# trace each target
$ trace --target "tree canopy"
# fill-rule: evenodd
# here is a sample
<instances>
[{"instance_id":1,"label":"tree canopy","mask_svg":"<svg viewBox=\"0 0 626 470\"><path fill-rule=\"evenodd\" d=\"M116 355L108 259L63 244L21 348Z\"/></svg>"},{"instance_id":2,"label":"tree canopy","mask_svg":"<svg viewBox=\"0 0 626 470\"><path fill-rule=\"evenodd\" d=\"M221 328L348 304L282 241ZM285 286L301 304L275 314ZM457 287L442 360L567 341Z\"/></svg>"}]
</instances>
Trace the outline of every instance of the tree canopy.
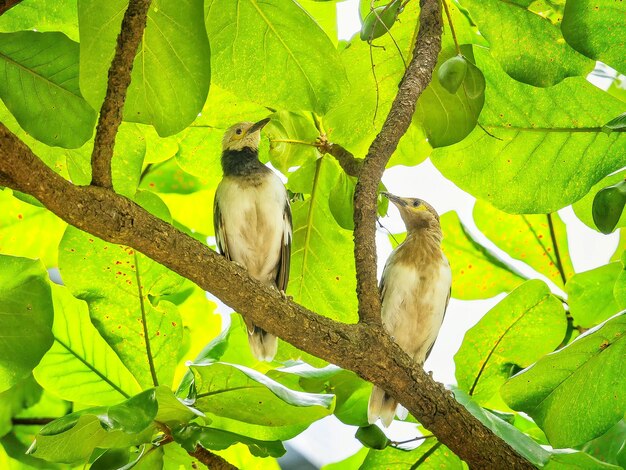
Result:
<instances>
[{"instance_id":1,"label":"tree canopy","mask_svg":"<svg viewBox=\"0 0 626 470\"><path fill-rule=\"evenodd\" d=\"M214 468L277 468L276 458L285 453L284 443L329 414L358 429L355 436L365 445L357 454L328 468L558 468L614 469L626 467L626 168L626 4L609 0L360 0L362 31L348 41L338 40L335 0L127 0L60 2L45 0L0 0L0 467L5 468L194 468L198 461ZM443 247L453 269L452 297L468 301L506 294L466 335L455 357L456 384L440 385L418 368L382 330L376 276L375 221L387 211L381 179L386 167L418 165L428 158L445 177L477 199L471 215L482 238L452 211L442 215ZM288 298L266 288L214 253L212 200L220 177L220 141L225 129L237 121L255 121L269 116L260 156L284 175L292 203L294 231ZM621 232L619 245L608 264L577 273L570 258L566 226L556 211L571 205L580 221L601 233ZM370 382L383 386L410 410L417 440L406 445L391 441L366 419ZM205 290L282 339L274 362L257 363L248 350L244 323L238 315L225 322ZM588 74L604 75L604 90L591 83ZM515 267L501 253L519 261Z\"/></svg>"}]
</instances>

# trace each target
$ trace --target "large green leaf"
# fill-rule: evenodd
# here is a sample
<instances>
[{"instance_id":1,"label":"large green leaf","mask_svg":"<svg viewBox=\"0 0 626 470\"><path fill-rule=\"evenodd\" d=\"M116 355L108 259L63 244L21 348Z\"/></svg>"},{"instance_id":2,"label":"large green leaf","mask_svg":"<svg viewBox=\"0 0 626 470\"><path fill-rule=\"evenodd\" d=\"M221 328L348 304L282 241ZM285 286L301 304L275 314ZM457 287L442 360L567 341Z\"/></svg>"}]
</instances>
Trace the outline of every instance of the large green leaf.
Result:
<instances>
[{"instance_id":1,"label":"large green leaf","mask_svg":"<svg viewBox=\"0 0 626 470\"><path fill-rule=\"evenodd\" d=\"M567 326L566 316L561 302L551 294L544 282L537 280L531 280L518 287L492 309L473 327L466 333L462 344L455 357L455 375L460 388L472 395L480 403L487 403L509 376L513 367L526 367L544 355L554 350L563 340Z\"/></svg>"},{"instance_id":2,"label":"large green leaf","mask_svg":"<svg viewBox=\"0 0 626 470\"><path fill-rule=\"evenodd\" d=\"M141 391L140 386L112 349L103 339L90 321L87 305L73 297L65 287L53 286L53 298L55 309L55 315L53 329L54 343L34 371L37 381L48 391L66 400L88 405L108 405L117 403Z\"/></svg>"},{"instance_id":3,"label":"large green leaf","mask_svg":"<svg viewBox=\"0 0 626 470\"><path fill-rule=\"evenodd\" d=\"M593 200L598 192L605 187L613 185L626 178L626 170L623 170L604 178L594 185L586 195L572 206L577 217L586 225L594 230L599 231L593 220L592 209ZM616 226L617 228L626 227L626 211L624 211Z\"/></svg>"},{"instance_id":4,"label":"large green leaf","mask_svg":"<svg viewBox=\"0 0 626 470\"><path fill-rule=\"evenodd\" d=\"M510 213L544 213L553 212L581 198L601 178L623 166L623 156L626 152L626 134L616 132L606 135L600 130L604 124L623 112L623 103L592 85L583 78L569 78L550 88L537 88L517 82L504 73L486 50L475 48L476 63L485 76L487 84L486 101L479 120L483 128L477 128L463 141L450 147L435 149L431 157L433 162L442 173L463 189Z\"/></svg>"},{"instance_id":5,"label":"large green leaf","mask_svg":"<svg viewBox=\"0 0 626 470\"><path fill-rule=\"evenodd\" d=\"M124 120L154 125L159 135L166 136L175 134L189 125L197 116L205 102L209 88L210 76L210 50L203 19L203 2L199 0L187 0L176 2L155 0L148 12L147 25L134 62L131 81L124 108ZM99 108L105 96L108 70L112 59L123 16L129 0L112 0L103 3L97 0L79 0L78 7L80 34L80 87L87 100L95 107Z\"/></svg>"},{"instance_id":6,"label":"large green leaf","mask_svg":"<svg viewBox=\"0 0 626 470\"><path fill-rule=\"evenodd\" d=\"M280 111L271 115L271 120L265 131L269 136L270 145L269 158L273 166L286 175L291 167L298 167L319 157L319 153L315 147L299 143L281 142L286 140L313 143L319 134L314 122L310 115L285 111Z\"/></svg>"},{"instance_id":7,"label":"large green leaf","mask_svg":"<svg viewBox=\"0 0 626 470\"><path fill-rule=\"evenodd\" d=\"M32 375L28 375L26 378L19 381L10 388L0 393L0 437L4 436L11 431L13 426L12 422L12 418L20 413L25 408L31 407L40 400L42 394L42 390L38 383L33 379Z\"/></svg>"},{"instance_id":8,"label":"large green leaf","mask_svg":"<svg viewBox=\"0 0 626 470\"><path fill-rule=\"evenodd\" d=\"M206 2L205 9L207 30L212 46L212 62L215 82L220 86L235 93L242 98L271 107L285 107L292 110L307 110L322 114L342 98L348 89L345 71L332 42L308 14L295 1L275 0L244 0L236 2L229 0L211 0Z\"/></svg>"},{"instance_id":9,"label":"large green leaf","mask_svg":"<svg viewBox=\"0 0 626 470\"><path fill-rule=\"evenodd\" d=\"M77 7L76 2L59 2L55 0L29 0L27 1L22 1L3 13L0 23L0 31L7 32L30 30L42 31L60 31L64 33L72 40L78 41L78 28Z\"/></svg>"},{"instance_id":10,"label":"large green leaf","mask_svg":"<svg viewBox=\"0 0 626 470\"><path fill-rule=\"evenodd\" d=\"M0 97L16 118L22 128L39 140L49 145L71 148L79 147L92 136L97 112L82 98L78 84L79 60L79 45L61 33L51 32L22 31L14 33L0 33Z\"/></svg>"},{"instance_id":11,"label":"large green leaf","mask_svg":"<svg viewBox=\"0 0 626 470\"><path fill-rule=\"evenodd\" d=\"M583 470L618 470L622 468L618 466L606 463L596 459L586 453L580 452L574 452L570 453L554 453L544 467L544 470L569 470L573 468Z\"/></svg>"},{"instance_id":12,"label":"large green leaf","mask_svg":"<svg viewBox=\"0 0 626 470\"><path fill-rule=\"evenodd\" d=\"M543 215L511 215L501 211L482 201L477 201L473 214L476 224L481 231L500 248L515 258L526 263L560 287L574 274L574 270L569 253L566 229L565 225L557 214ZM553 232L549 229L552 222Z\"/></svg>"},{"instance_id":13,"label":"large green leaf","mask_svg":"<svg viewBox=\"0 0 626 470\"><path fill-rule=\"evenodd\" d=\"M602 1L582 0L569 0L566 4L561 27L563 35L569 44L575 49L593 59L602 61L624 73L626 69L626 61L619 45L623 45L626 40L626 30L624 26L624 18L626 14L626 5L621 1L606 0Z\"/></svg>"},{"instance_id":14,"label":"large green leaf","mask_svg":"<svg viewBox=\"0 0 626 470\"><path fill-rule=\"evenodd\" d=\"M564 348L541 359L537 363L513 377L501 389L502 398L514 409L523 411L528 414L539 424L554 447L570 447L580 445L602 434L623 418L626 410L626 375L624 371L624 358L626 354L626 314L622 313L582 335Z\"/></svg>"},{"instance_id":15,"label":"large green leaf","mask_svg":"<svg viewBox=\"0 0 626 470\"><path fill-rule=\"evenodd\" d=\"M104 339L114 350L142 387L155 385L155 376L161 384L171 384L182 337L181 320L175 306L166 300L159 301L158 296L174 292L183 280L161 265L125 246L110 244L73 227L68 228L60 244L59 265L63 280L74 296L87 301L92 321Z\"/></svg>"},{"instance_id":16,"label":"large green leaf","mask_svg":"<svg viewBox=\"0 0 626 470\"><path fill-rule=\"evenodd\" d=\"M461 470L465 468L463 462L450 450L433 439L429 439L415 449L408 452L404 450L397 449L390 447L383 450L377 450L371 449L362 463L358 468L364 470L372 470L398 468L422 468L426 469L443 468L453 470Z\"/></svg>"},{"instance_id":17,"label":"large green leaf","mask_svg":"<svg viewBox=\"0 0 626 470\"><path fill-rule=\"evenodd\" d=\"M582 446L582 450L602 461L613 464L620 465L620 469L626 467L626 421L623 419L601 436L593 440L588 442Z\"/></svg>"},{"instance_id":18,"label":"large green leaf","mask_svg":"<svg viewBox=\"0 0 626 470\"><path fill-rule=\"evenodd\" d=\"M615 262L573 276L568 282L565 289L568 295L568 305L575 324L584 328L589 328L609 318L621 310L614 295L614 288L623 269L621 262Z\"/></svg>"},{"instance_id":19,"label":"large green leaf","mask_svg":"<svg viewBox=\"0 0 626 470\"><path fill-rule=\"evenodd\" d=\"M615 299L620 307L621 309L626 309L626 248L623 248L624 251L622 252L621 261L623 268L621 272L618 277L613 290Z\"/></svg>"},{"instance_id":20,"label":"large green leaf","mask_svg":"<svg viewBox=\"0 0 626 470\"><path fill-rule=\"evenodd\" d=\"M311 195L303 201L296 202L292 205L293 221L293 243L290 278L287 294L293 296L295 301L321 314L343 322L352 322L356 321L357 307L355 291L355 271L353 257L353 246L351 233L338 225L331 213L328 205L329 195L341 170L331 157L325 156L315 161L308 163L291 176L287 185L291 191Z\"/></svg>"},{"instance_id":21,"label":"large green leaf","mask_svg":"<svg viewBox=\"0 0 626 470\"><path fill-rule=\"evenodd\" d=\"M335 398L331 395L308 393L292 390L261 373L247 367L227 363L215 362L207 364L191 366L195 379L195 406L209 416L212 421L210 426L262 440L289 439L307 428L311 423L332 413Z\"/></svg>"},{"instance_id":22,"label":"large green leaf","mask_svg":"<svg viewBox=\"0 0 626 470\"><path fill-rule=\"evenodd\" d=\"M547 19L528 10L521 5L505 0L462 0L462 4L469 10L472 18L477 24L480 31L490 43L492 53L509 75L515 79L531 85L544 87L554 85L567 77L580 75L584 76L594 68L594 62L576 52L564 41L559 27L553 24Z\"/></svg>"},{"instance_id":23,"label":"large green leaf","mask_svg":"<svg viewBox=\"0 0 626 470\"><path fill-rule=\"evenodd\" d=\"M47 267L57 266L57 247L67 224L46 209L23 202L16 198L11 190L7 189L0 191L0 253L33 258L40 258Z\"/></svg>"},{"instance_id":24,"label":"large green leaf","mask_svg":"<svg viewBox=\"0 0 626 470\"><path fill-rule=\"evenodd\" d=\"M8 389L23 379L30 375L31 371L39 362L46 351L51 347L53 340L51 329L53 321L53 306L47 272L40 261L3 255L0 255L0 392Z\"/></svg>"},{"instance_id":25,"label":"large green leaf","mask_svg":"<svg viewBox=\"0 0 626 470\"><path fill-rule=\"evenodd\" d=\"M503 292L509 292L524 281L524 277L513 268L505 263L493 252L479 243L461 222L456 212L448 212L442 216L440 220L444 237L442 248L450 263L452 271L452 296L459 299L467 300L489 298Z\"/></svg>"}]
</instances>

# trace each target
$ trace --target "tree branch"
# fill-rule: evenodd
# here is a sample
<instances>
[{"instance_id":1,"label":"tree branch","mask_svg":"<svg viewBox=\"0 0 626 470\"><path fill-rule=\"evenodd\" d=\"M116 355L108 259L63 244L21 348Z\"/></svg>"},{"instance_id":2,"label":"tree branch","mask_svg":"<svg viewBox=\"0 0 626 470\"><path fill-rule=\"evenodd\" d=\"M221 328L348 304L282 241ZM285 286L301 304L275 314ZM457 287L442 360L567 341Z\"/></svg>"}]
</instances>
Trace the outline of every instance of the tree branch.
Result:
<instances>
[{"instance_id":1,"label":"tree branch","mask_svg":"<svg viewBox=\"0 0 626 470\"><path fill-rule=\"evenodd\" d=\"M14 6L20 3L23 0L0 0L0 16L10 9Z\"/></svg>"},{"instance_id":2,"label":"tree branch","mask_svg":"<svg viewBox=\"0 0 626 470\"><path fill-rule=\"evenodd\" d=\"M130 0L122 22L121 31L117 39L116 52L109 69L107 91L100 112L91 160L93 185L112 189L111 164L117 131L122 120L123 110L127 90L131 80L131 75L134 59L146 25L147 15L151 0Z\"/></svg>"},{"instance_id":3,"label":"tree branch","mask_svg":"<svg viewBox=\"0 0 626 470\"><path fill-rule=\"evenodd\" d=\"M474 468L534 468L507 444L482 425L440 385L428 377L381 328L364 324L344 324L316 314L286 298L280 293L251 278L246 271L213 251L203 244L149 213L133 202L107 189L93 186L75 186L57 174L34 155L30 149L4 126L0 123L0 170L26 192L39 200L50 210L69 223L106 241L130 246L194 282L201 288L212 293L235 310L243 313L254 323L305 351L358 374L364 379L382 387L401 403L445 445Z\"/></svg>"},{"instance_id":4,"label":"tree branch","mask_svg":"<svg viewBox=\"0 0 626 470\"><path fill-rule=\"evenodd\" d=\"M401 137L405 134L411 122L418 98L430 82L441 46L442 21L440 0L422 0L419 21L419 30L411 61L399 86L399 90L381 130L372 143L363 164L355 190L354 203L354 225L355 259L357 279L357 292L359 303L359 318L361 322L371 324L380 324L380 310L381 306L377 282L375 234L376 228L377 198L377 190L387 163L395 150Z\"/></svg>"},{"instance_id":5,"label":"tree branch","mask_svg":"<svg viewBox=\"0 0 626 470\"><path fill-rule=\"evenodd\" d=\"M357 158L350 152L340 145L328 141L324 134L317 139L316 146L322 155L327 153L334 156L346 174L354 177L358 177L363 164L363 159Z\"/></svg>"},{"instance_id":6,"label":"tree branch","mask_svg":"<svg viewBox=\"0 0 626 470\"><path fill-rule=\"evenodd\" d=\"M237 470L237 467L231 464L220 456L211 452L203 447L198 445L194 451L189 453L189 455L197 459L202 463L212 470Z\"/></svg>"}]
</instances>

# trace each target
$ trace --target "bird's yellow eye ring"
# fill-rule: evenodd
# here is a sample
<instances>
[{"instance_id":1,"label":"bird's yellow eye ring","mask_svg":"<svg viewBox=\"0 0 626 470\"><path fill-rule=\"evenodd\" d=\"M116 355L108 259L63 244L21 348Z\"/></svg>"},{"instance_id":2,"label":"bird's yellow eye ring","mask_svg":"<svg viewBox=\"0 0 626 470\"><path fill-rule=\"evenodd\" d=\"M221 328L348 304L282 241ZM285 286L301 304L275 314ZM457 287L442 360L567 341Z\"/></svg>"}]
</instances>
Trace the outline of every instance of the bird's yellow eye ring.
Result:
<instances>
[{"instance_id":1,"label":"bird's yellow eye ring","mask_svg":"<svg viewBox=\"0 0 626 470\"><path fill-rule=\"evenodd\" d=\"M242 129L238 128L236 131L237 136L238 135L241 135L242 133Z\"/></svg>"}]
</instances>

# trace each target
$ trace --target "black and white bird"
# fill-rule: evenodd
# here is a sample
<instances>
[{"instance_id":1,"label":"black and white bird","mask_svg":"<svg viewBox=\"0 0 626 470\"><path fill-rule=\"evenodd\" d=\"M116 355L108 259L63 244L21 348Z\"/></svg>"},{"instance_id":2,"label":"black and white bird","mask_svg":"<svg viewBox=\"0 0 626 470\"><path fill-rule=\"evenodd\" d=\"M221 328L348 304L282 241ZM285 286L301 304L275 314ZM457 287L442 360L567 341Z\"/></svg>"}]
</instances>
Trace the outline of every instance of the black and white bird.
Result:
<instances>
[{"instance_id":1,"label":"black and white bird","mask_svg":"<svg viewBox=\"0 0 626 470\"><path fill-rule=\"evenodd\" d=\"M398 345L421 366L429 355L441 327L450 296L452 276L449 264L441 249L442 233L438 215L434 208L424 201L419 199L399 197L388 193L383 193L398 209L407 229L406 239L392 252L385 265L380 284L383 326ZM373 425L379 417L384 425L388 428L396 414L402 419L406 419L407 411L381 388L374 386L368 403L368 422Z\"/></svg>"},{"instance_id":2,"label":"black and white bird","mask_svg":"<svg viewBox=\"0 0 626 470\"><path fill-rule=\"evenodd\" d=\"M222 141L222 160L223 178L217 188L214 203L214 225L218 251L228 259L244 266L252 277L283 292L287 289L289 275L292 233L292 219L288 194L283 184L277 175L259 161L258 156L261 130L270 120L264 119L256 123L244 122L235 124L226 131ZM256 326L244 317L248 330L248 338L252 353L258 360L271 361L277 352L277 337Z\"/></svg>"}]
</instances>

